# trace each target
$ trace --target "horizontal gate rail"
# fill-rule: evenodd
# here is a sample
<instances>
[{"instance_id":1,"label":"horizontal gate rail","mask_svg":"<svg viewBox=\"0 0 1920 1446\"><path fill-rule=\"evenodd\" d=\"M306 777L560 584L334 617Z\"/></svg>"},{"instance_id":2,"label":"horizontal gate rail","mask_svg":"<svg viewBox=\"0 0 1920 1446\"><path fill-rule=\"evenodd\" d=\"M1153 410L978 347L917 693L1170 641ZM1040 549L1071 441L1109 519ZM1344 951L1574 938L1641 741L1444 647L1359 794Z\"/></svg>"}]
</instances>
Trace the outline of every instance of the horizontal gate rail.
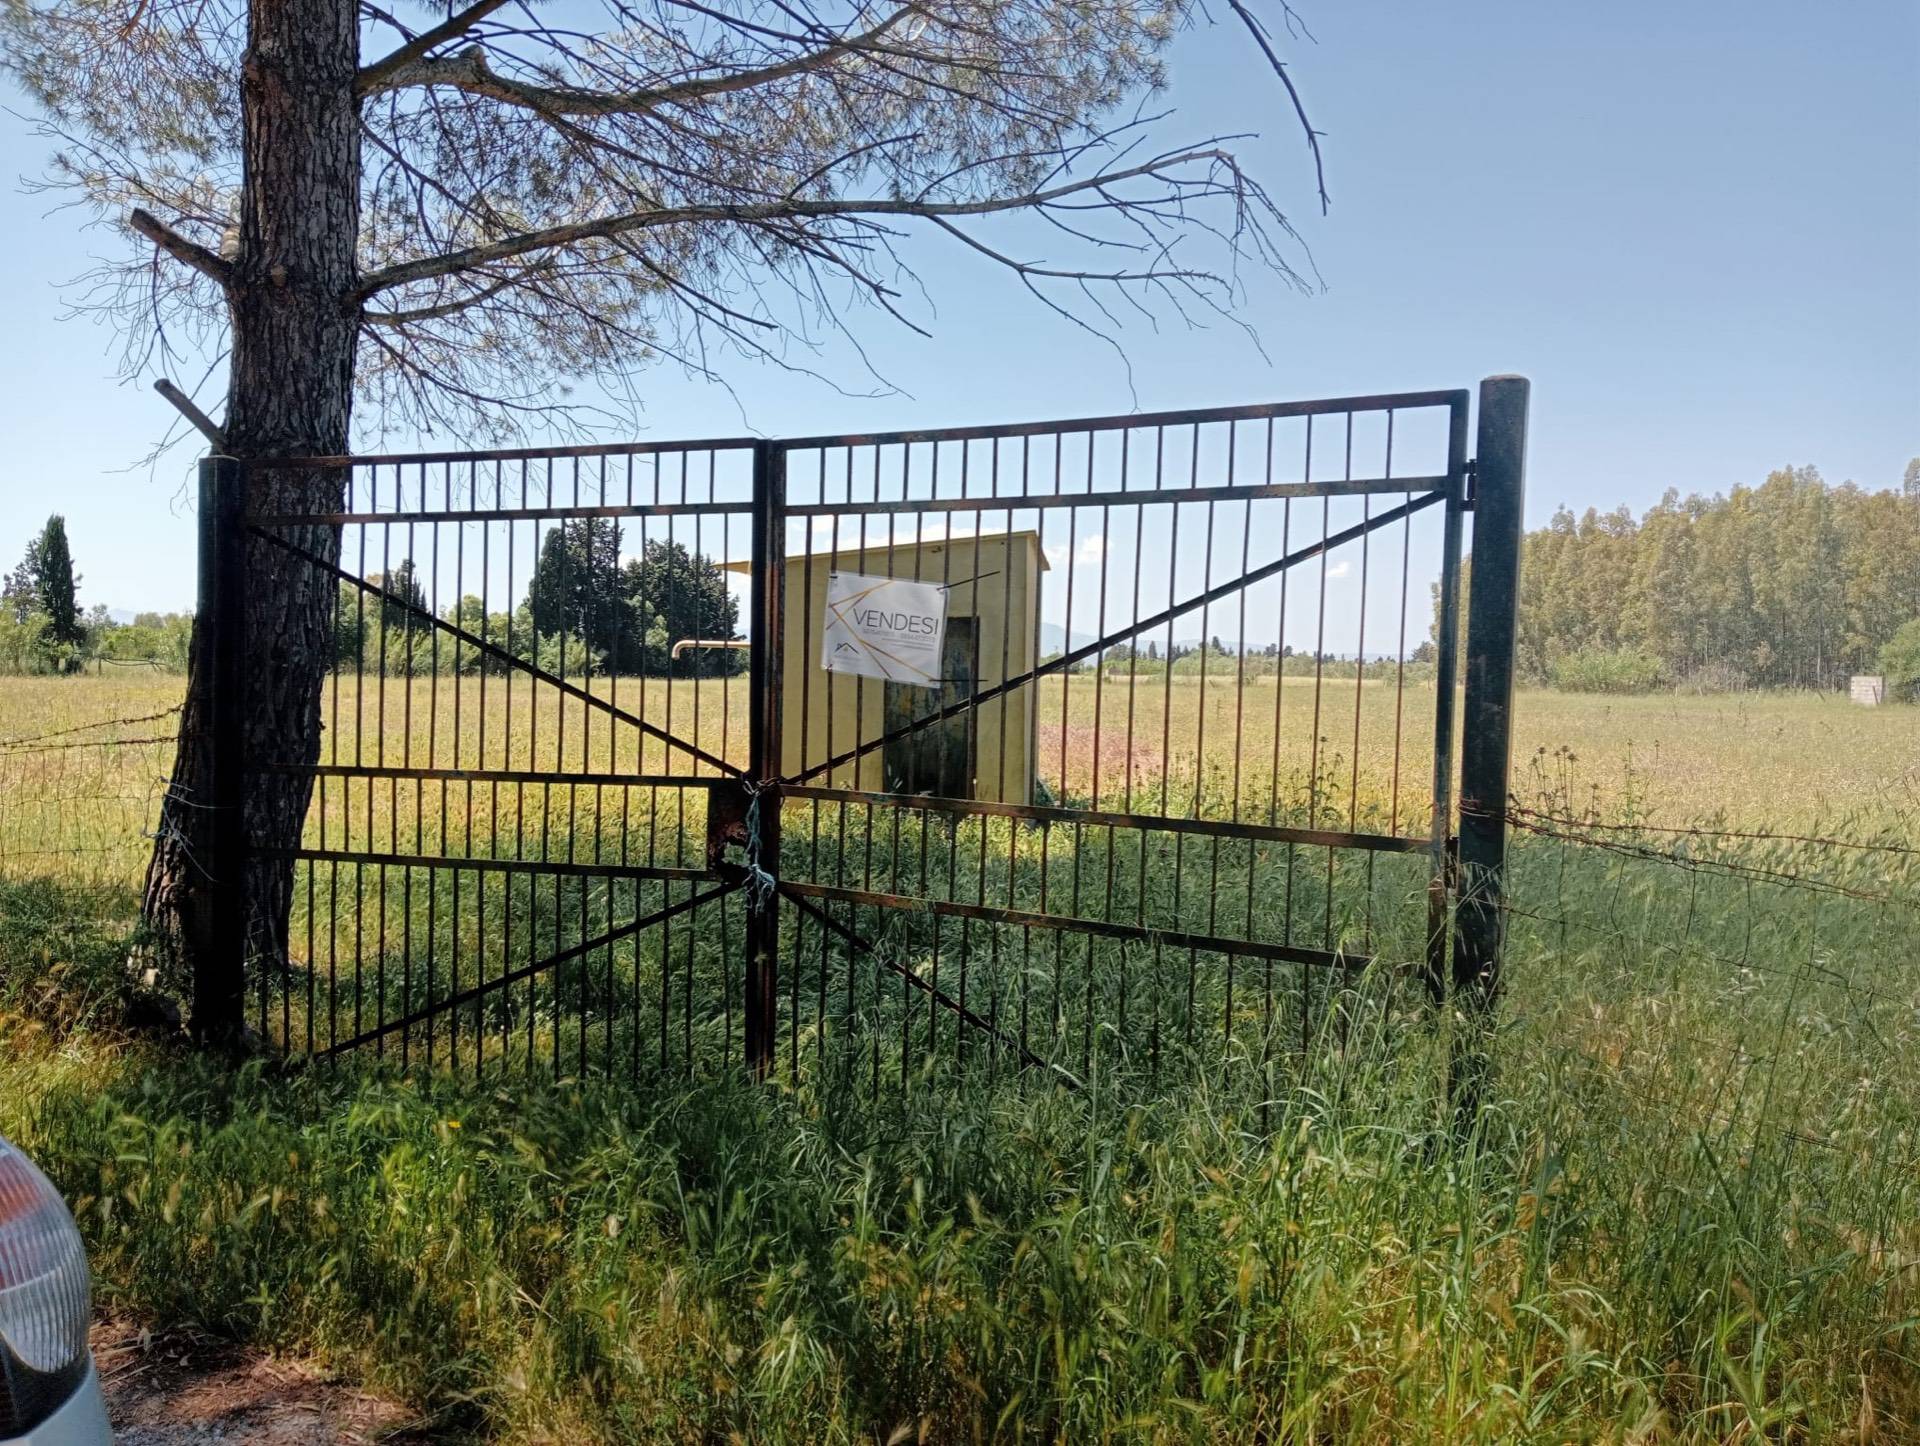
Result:
<instances>
[{"instance_id":1,"label":"horizontal gate rail","mask_svg":"<svg viewBox=\"0 0 1920 1446\"><path fill-rule=\"evenodd\" d=\"M1430 851L1428 838L1306 828L1194 817L1182 817L950 798L934 795L891 793L803 784L786 784L781 791L787 798L898 807L914 811L926 810L964 816L996 816L1029 821L1161 832L1390 853L1419 854Z\"/></svg>"},{"instance_id":2,"label":"horizontal gate rail","mask_svg":"<svg viewBox=\"0 0 1920 1446\"><path fill-rule=\"evenodd\" d=\"M736 437L700 440L629 442L550 447L452 450L407 453L357 454L277 459L271 464L277 469L331 471L366 467L488 463L493 462L603 459L621 457L687 455L701 453L749 452L760 444L758 439Z\"/></svg>"},{"instance_id":3,"label":"horizontal gate rail","mask_svg":"<svg viewBox=\"0 0 1920 1446\"><path fill-rule=\"evenodd\" d=\"M423 621L490 658L631 726L667 745L736 779L746 776L741 768L688 742L578 685L540 668L473 633L414 605L409 599L359 577L308 550L257 525L249 530L255 535L309 563L313 567ZM565 781L563 774L555 781Z\"/></svg>"},{"instance_id":4,"label":"horizontal gate rail","mask_svg":"<svg viewBox=\"0 0 1920 1446\"><path fill-rule=\"evenodd\" d=\"M1244 405L1233 407L1172 410L1153 413L1115 414L1086 418L865 434L828 435L780 440L779 445L789 450L1003 439L1053 435L1057 433L1147 430L1207 423L1270 420L1350 413L1466 406L1470 394L1464 388Z\"/></svg>"},{"instance_id":5,"label":"horizontal gate rail","mask_svg":"<svg viewBox=\"0 0 1920 1446\"><path fill-rule=\"evenodd\" d=\"M752 510L749 503L729 502L689 503L655 503L625 505L447 509L384 512L374 511L317 512L261 514L248 518L256 526L322 526L457 523L603 519L728 515L746 515Z\"/></svg>"},{"instance_id":6,"label":"horizontal gate rail","mask_svg":"<svg viewBox=\"0 0 1920 1446\"><path fill-rule=\"evenodd\" d=\"M1118 506L1174 506L1226 502L1370 495L1398 495L1440 492L1448 485L1445 475L1339 481L1201 486L1168 490L1142 488L1084 492L1024 493L872 500L853 498L841 501L789 504L789 516L831 516L926 512L994 512Z\"/></svg>"},{"instance_id":7,"label":"horizontal gate rail","mask_svg":"<svg viewBox=\"0 0 1920 1446\"><path fill-rule=\"evenodd\" d=\"M1374 965L1372 956L1123 923L998 906L797 881L782 881L780 888L791 897L806 897L1023 927L1045 929L1137 942L1157 943L1176 948L1293 963L1359 973Z\"/></svg>"},{"instance_id":8,"label":"horizontal gate rail","mask_svg":"<svg viewBox=\"0 0 1920 1446\"><path fill-rule=\"evenodd\" d=\"M588 786L706 790L737 786L737 779L700 775L579 771L565 773L537 770L399 766L395 765L327 764L303 765L283 762L272 762L255 766L255 771L285 775L392 780L532 784L566 787Z\"/></svg>"},{"instance_id":9,"label":"horizontal gate rail","mask_svg":"<svg viewBox=\"0 0 1920 1446\"><path fill-rule=\"evenodd\" d=\"M598 864L535 859L390 853L304 847L286 850L258 849L256 856L314 862L358 864L399 869L475 872L621 880L707 881L725 877L719 871L706 868L614 863Z\"/></svg>"}]
</instances>

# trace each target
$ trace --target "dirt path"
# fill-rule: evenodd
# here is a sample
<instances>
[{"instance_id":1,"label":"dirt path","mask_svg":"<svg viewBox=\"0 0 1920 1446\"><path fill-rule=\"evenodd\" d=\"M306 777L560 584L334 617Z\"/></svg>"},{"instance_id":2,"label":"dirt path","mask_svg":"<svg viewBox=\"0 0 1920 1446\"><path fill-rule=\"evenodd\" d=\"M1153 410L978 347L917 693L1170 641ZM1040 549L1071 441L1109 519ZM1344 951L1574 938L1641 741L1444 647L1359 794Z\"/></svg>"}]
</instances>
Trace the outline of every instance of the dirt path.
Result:
<instances>
[{"instance_id":1,"label":"dirt path","mask_svg":"<svg viewBox=\"0 0 1920 1446\"><path fill-rule=\"evenodd\" d=\"M347 1446L351 1443L423 1443L430 1439L403 1406L349 1387L308 1363L279 1359L183 1328L155 1332L124 1321L97 1322L90 1337L118 1446Z\"/></svg>"}]
</instances>

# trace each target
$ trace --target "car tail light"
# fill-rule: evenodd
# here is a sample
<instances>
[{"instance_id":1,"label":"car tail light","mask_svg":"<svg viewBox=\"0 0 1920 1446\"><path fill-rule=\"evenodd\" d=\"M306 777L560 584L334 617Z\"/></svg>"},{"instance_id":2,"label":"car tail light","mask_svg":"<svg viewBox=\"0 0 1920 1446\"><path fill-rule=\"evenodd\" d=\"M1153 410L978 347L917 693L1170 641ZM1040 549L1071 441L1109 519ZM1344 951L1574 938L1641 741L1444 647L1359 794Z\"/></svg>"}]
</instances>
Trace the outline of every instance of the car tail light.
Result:
<instances>
[{"instance_id":1,"label":"car tail light","mask_svg":"<svg viewBox=\"0 0 1920 1446\"><path fill-rule=\"evenodd\" d=\"M0 1138L0 1439L23 1434L58 1409L85 1377L88 1363L87 1335L90 1318L89 1279L84 1248L67 1207L45 1176L16 1148Z\"/></svg>"}]
</instances>

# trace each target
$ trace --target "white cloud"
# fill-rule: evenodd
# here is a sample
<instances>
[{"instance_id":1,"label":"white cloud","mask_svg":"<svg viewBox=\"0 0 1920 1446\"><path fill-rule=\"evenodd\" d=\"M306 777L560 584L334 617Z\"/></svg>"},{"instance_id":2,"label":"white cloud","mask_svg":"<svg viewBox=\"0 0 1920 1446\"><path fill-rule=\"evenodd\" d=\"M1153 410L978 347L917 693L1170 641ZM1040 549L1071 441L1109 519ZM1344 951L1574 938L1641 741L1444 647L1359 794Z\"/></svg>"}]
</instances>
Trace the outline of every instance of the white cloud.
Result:
<instances>
[{"instance_id":1,"label":"white cloud","mask_svg":"<svg viewBox=\"0 0 1920 1446\"><path fill-rule=\"evenodd\" d=\"M1097 564L1106 556L1107 544L1103 534L1093 534L1080 540L1072 551L1072 560L1076 566L1087 566ZM1044 548L1044 554L1050 566L1057 569L1067 563L1069 556L1069 547L1065 542Z\"/></svg>"},{"instance_id":2,"label":"white cloud","mask_svg":"<svg viewBox=\"0 0 1920 1446\"><path fill-rule=\"evenodd\" d=\"M1341 561L1330 566L1326 574L1329 579L1336 579L1343 578L1350 574L1352 567L1351 561Z\"/></svg>"}]
</instances>

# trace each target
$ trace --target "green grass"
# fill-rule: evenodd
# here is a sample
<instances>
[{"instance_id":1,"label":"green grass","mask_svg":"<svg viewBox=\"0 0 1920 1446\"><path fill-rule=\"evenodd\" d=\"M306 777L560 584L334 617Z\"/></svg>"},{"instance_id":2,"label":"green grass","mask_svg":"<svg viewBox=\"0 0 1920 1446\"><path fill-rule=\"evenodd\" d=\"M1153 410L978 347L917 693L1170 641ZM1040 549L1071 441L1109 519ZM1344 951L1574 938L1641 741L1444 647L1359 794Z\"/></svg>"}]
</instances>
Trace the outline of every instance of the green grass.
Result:
<instances>
[{"instance_id":1,"label":"green grass","mask_svg":"<svg viewBox=\"0 0 1920 1446\"><path fill-rule=\"evenodd\" d=\"M406 1083L356 1064L282 1076L118 1041L18 983L58 961L74 979L98 978L113 956L110 930L47 926L5 936L14 993L0 1048L0 1128L38 1154L76 1204L108 1298L129 1307L328 1357L416 1403L448 1431L508 1440L972 1440L1907 1440L1920 1420L1920 1098L1913 1064L1920 996L1906 959L1911 913L1826 895L1817 909L1737 908L1744 885L1709 883L1689 925L1654 864L1613 857L1568 865L1559 905L1590 924L1562 947L1555 928L1520 923L1485 1115L1464 1143L1445 1134L1443 1029L1383 980L1326 1012L1308 1050L1287 1053L1270 1091L1204 1072L1164 1088L1098 1075L1076 1095L1027 1076L927 1074L875 1095L647 1075L642 1088L520 1074L482 1084L432 1074ZM1550 843L1520 860L1535 882L1561 873Z\"/></svg>"},{"instance_id":2,"label":"green grass","mask_svg":"<svg viewBox=\"0 0 1920 1446\"><path fill-rule=\"evenodd\" d=\"M1071 1066L1086 1087L919 1048L928 1015L887 988L855 995L855 1031L841 1038L844 960L834 957L824 1044L858 1042L859 1089L831 1067L757 1086L738 1079L716 1032L695 1077L615 1032L621 1080L573 1074L587 1032L600 960L531 1012L542 1068L396 1076L367 1059L296 1071L226 1066L112 1032L133 891L85 872L0 885L0 1130L35 1152L76 1205L106 1300L328 1359L415 1404L449 1435L512 1441L1920 1441L1920 880L1906 715L1809 699L1576 699L1526 694L1521 736L1564 723L1571 737L1536 744L1518 787L1540 807L1632 828L1515 835L1507 981L1476 1127L1453 1137L1445 1079L1459 1021L1432 1017L1411 981L1376 969L1339 990L1282 971L1270 1029L1253 972L1227 1012L1220 961L1201 959L1188 1016L1189 960L1133 946L974 973L975 1002L1008 1022L1026 998L1038 1051ZM1271 932L1279 904L1230 856L1208 889L1206 856L1154 858L1123 909L1212 908ZM1331 894L1300 888L1350 945L1374 897L1379 934L1418 917L1418 878L1343 872ZM1014 836L1001 826L934 861L931 888L965 898L980 847L998 870ZM1657 831L1705 817L1716 827L1843 830L1874 849ZM1105 875L1104 841L1057 829L1045 886ZM646 946L617 958L620 986L679 990L680 956ZM728 978L717 928L679 933L709 987ZM936 939L926 921L901 923L888 946L925 972ZM948 923L941 966L948 988L963 937L979 960L994 935ZM1009 888L1030 905L1042 883L1026 832ZM1161 999L1162 1069L1143 1069L1153 998ZM530 910L557 932L578 898ZM811 868L837 870L831 828ZM806 960L818 934L788 925ZM1116 1022L1120 981L1136 1013Z\"/></svg>"}]
</instances>

